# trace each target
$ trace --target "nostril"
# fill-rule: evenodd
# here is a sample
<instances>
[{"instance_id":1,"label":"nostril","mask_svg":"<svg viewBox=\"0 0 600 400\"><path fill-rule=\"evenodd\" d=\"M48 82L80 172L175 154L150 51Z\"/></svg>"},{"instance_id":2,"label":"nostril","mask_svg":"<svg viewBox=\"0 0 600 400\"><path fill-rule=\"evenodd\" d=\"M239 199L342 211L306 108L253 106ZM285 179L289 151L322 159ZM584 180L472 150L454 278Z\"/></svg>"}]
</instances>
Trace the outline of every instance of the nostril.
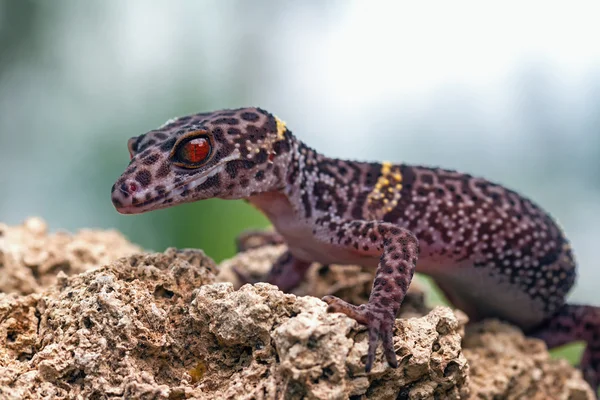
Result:
<instances>
[{"instance_id":1,"label":"nostril","mask_svg":"<svg viewBox=\"0 0 600 400\"><path fill-rule=\"evenodd\" d=\"M123 182L119 187L120 192L126 197L133 194L139 190L139 186L134 182Z\"/></svg>"}]
</instances>

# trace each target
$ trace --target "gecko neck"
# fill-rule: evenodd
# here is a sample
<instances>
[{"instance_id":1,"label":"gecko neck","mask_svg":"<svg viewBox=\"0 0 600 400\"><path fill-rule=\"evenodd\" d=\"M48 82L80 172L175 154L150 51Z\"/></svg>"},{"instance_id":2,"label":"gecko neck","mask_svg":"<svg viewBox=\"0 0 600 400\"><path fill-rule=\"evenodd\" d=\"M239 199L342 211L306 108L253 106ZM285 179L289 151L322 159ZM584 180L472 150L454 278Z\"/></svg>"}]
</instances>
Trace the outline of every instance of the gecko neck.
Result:
<instances>
[{"instance_id":1,"label":"gecko neck","mask_svg":"<svg viewBox=\"0 0 600 400\"><path fill-rule=\"evenodd\" d=\"M270 190L254 193L246 199L259 209L272 221L277 219L284 215L298 217L310 217L305 211L308 206L312 211L312 200L313 194L309 193L313 187L313 182L320 177L318 169L321 162L328 159L296 138L289 131L286 135L286 142L289 146L289 152L278 165L284 172Z\"/></svg>"},{"instance_id":2,"label":"gecko neck","mask_svg":"<svg viewBox=\"0 0 600 400\"><path fill-rule=\"evenodd\" d=\"M286 185L283 191L294 209L298 218L317 223L328 221L339 221L349 217L348 211L354 195L363 182L361 163L345 160L331 158L319 153L299 140L294 140L291 153L292 155L290 164L288 168Z\"/></svg>"},{"instance_id":3,"label":"gecko neck","mask_svg":"<svg viewBox=\"0 0 600 400\"><path fill-rule=\"evenodd\" d=\"M289 155L286 159L284 179L277 188L254 194L247 199L266 214L272 222L283 215L296 219L295 223L302 221L312 226L320 227L335 235L338 227L349 220L380 219L383 214L391 205L396 206L394 198L402 187L396 184L391 189L387 186L393 182L387 180L378 187L378 181L383 173L387 175L399 175L398 165L392 172L389 164L362 162L331 158L317 152L289 134ZM386 203L384 196L391 197ZM384 188L386 193L380 193Z\"/></svg>"}]
</instances>

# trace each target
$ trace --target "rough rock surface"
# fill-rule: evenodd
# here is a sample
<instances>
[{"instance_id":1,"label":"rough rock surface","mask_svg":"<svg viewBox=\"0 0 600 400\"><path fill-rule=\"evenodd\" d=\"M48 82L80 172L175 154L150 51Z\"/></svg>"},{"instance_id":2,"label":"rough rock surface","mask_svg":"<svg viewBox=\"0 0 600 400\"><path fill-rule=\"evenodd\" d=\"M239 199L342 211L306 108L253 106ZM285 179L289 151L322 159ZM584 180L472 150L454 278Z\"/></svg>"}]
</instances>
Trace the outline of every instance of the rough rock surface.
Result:
<instances>
[{"instance_id":1,"label":"rough rock surface","mask_svg":"<svg viewBox=\"0 0 600 400\"><path fill-rule=\"evenodd\" d=\"M470 385L472 393L482 399L549 399L580 400L594 398L590 387L582 378L580 371L575 369L565 360L550 360L545 344L541 340L526 338L518 328L492 320L468 326L463 343L463 351L469 361L470 369Z\"/></svg>"},{"instance_id":2,"label":"rough rock surface","mask_svg":"<svg viewBox=\"0 0 600 400\"><path fill-rule=\"evenodd\" d=\"M167 249L164 253L134 254L109 262L110 257L136 250L115 233L93 232L56 239L39 229L36 240L30 238L32 228L0 226L0 275L13 272L6 269L45 265L44 260L67 260L70 268L42 268L26 291L20 279L7 280L0 294L0 399L129 398L182 399L381 399L536 398L585 399L592 395L577 371L563 362L549 360L542 342L523 338L518 330L492 322L470 329L464 343L469 347L463 352L460 347L466 318L461 312L439 307L420 317L406 318L426 311L422 294L415 290L404 306L404 318L396 320L394 343L401 367L395 370L387 367L379 353L371 375L365 375L363 363L367 348L366 330L342 314L326 314L326 305L315 297L284 294L269 284L246 285L236 291L230 282L217 282L217 266L200 251ZM368 294L371 276L360 268L314 266L307 284L298 290L317 295L334 293L360 303ZM221 265L218 280L224 280L233 264L256 272L282 249L272 248L242 255ZM21 229L25 243L19 246L16 232L7 240L6 231ZM49 256L40 256L54 239L61 242ZM21 262L36 253L36 262ZM55 282L44 290L41 283ZM86 258L73 254L94 254ZM466 354L471 363L471 379Z\"/></svg>"},{"instance_id":3,"label":"rough rock surface","mask_svg":"<svg viewBox=\"0 0 600 400\"><path fill-rule=\"evenodd\" d=\"M55 283L57 275L61 271L68 275L74 275L105 264L120 257L140 252L141 248L132 244L116 231L83 230L75 234L59 232L50 235L46 224L41 218L29 218L20 226L10 226L0 223L0 292L25 294L36 293Z\"/></svg>"}]
</instances>

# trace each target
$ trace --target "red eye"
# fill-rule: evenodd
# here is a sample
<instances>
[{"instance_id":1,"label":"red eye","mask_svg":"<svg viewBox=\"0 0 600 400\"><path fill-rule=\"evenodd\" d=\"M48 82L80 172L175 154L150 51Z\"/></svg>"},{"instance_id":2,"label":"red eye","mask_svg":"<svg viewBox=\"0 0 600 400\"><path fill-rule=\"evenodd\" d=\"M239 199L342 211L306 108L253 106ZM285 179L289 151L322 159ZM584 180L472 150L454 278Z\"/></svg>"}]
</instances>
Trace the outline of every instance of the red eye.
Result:
<instances>
[{"instance_id":1,"label":"red eye","mask_svg":"<svg viewBox=\"0 0 600 400\"><path fill-rule=\"evenodd\" d=\"M209 152L210 146L207 140L203 138L199 138L191 140L184 144L182 151L185 160L191 163L200 163L205 159Z\"/></svg>"},{"instance_id":2,"label":"red eye","mask_svg":"<svg viewBox=\"0 0 600 400\"><path fill-rule=\"evenodd\" d=\"M175 152L174 157L175 161L179 163L184 167L197 167L207 159L211 152L211 146L207 137L196 137L179 144Z\"/></svg>"}]
</instances>

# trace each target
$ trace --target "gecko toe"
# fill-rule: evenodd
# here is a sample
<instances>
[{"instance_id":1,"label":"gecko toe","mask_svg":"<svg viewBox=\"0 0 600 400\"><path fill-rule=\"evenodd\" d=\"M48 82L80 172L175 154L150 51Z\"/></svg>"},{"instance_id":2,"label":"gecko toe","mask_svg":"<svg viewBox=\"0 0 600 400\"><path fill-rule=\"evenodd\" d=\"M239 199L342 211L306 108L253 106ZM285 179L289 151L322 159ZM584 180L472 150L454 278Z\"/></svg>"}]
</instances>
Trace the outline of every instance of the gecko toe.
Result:
<instances>
[{"instance_id":1,"label":"gecko toe","mask_svg":"<svg viewBox=\"0 0 600 400\"><path fill-rule=\"evenodd\" d=\"M368 327L368 349L365 367L367 373L371 371L375 358L377 347L381 339L385 358L390 367L397 368L398 364L393 344L393 337L394 319L393 315L370 305L356 306L348 303L334 296L326 296L321 299L328 304L327 312L340 312L355 320L359 323Z\"/></svg>"},{"instance_id":2,"label":"gecko toe","mask_svg":"<svg viewBox=\"0 0 600 400\"><path fill-rule=\"evenodd\" d=\"M392 329L383 329L381 335L382 333L382 343L385 357L390 367L394 368L398 368L398 363L396 354L394 349L393 340L393 333Z\"/></svg>"},{"instance_id":3,"label":"gecko toe","mask_svg":"<svg viewBox=\"0 0 600 400\"><path fill-rule=\"evenodd\" d=\"M375 357L379 336L379 331L378 327L374 326L369 326L369 340L367 358L365 366L365 369L367 373L371 370Z\"/></svg>"},{"instance_id":4,"label":"gecko toe","mask_svg":"<svg viewBox=\"0 0 600 400\"><path fill-rule=\"evenodd\" d=\"M328 304L327 312L332 313L336 312L338 313L342 313L355 320L359 323L363 325L367 325L367 321L368 319L366 314L364 308L353 305L343 300L331 295L326 295L321 300Z\"/></svg>"}]
</instances>

